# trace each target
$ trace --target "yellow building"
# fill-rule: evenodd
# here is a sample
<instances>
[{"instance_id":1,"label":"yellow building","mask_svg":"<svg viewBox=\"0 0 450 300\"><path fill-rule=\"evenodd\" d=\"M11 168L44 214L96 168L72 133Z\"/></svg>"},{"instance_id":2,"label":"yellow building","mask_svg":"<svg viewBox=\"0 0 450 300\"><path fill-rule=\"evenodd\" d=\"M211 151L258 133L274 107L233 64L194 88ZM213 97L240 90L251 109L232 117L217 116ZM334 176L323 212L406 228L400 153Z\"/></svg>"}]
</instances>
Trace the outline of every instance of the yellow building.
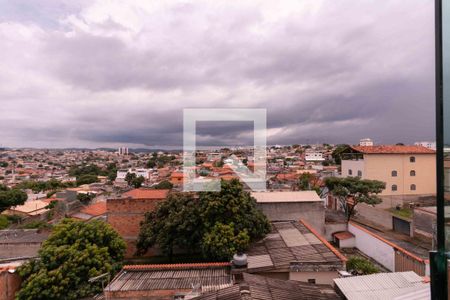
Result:
<instances>
[{"instance_id":1,"label":"yellow building","mask_svg":"<svg viewBox=\"0 0 450 300\"><path fill-rule=\"evenodd\" d=\"M435 151L421 146L415 146L384 145L380 146L358 146L352 147L352 153L346 154L342 159L341 172L342 176L358 176L364 179L380 180L386 183L386 188L381 194L381 196L426 196L435 195L436 191L436 158Z\"/></svg>"}]
</instances>

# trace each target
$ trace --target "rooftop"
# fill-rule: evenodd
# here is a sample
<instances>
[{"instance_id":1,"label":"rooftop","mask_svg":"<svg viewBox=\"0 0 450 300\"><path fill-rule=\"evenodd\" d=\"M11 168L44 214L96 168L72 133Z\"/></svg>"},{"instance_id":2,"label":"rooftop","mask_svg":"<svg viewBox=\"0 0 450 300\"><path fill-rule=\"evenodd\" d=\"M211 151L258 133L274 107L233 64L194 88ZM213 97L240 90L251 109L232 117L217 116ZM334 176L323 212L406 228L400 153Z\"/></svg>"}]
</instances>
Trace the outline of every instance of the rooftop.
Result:
<instances>
[{"instance_id":1,"label":"rooftop","mask_svg":"<svg viewBox=\"0 0 450 300\"><path fill-rule=\"evenodd\" d=\"M229 263L199 263L195 264L178 264L156 265L133 265L125 266L105 289L112 292L119 291L146 291L169 290L188 290L192 289L194 285L200 285L202 292L209 292L224 288L233 285L233 279L231 273L231 267Z\"/></svg>"},{"instance_id":2,"label":"rooftop","mask_svg":"<svg viewBox=\"0 0 450 300\"><path fill-rule=\"evenodd\" d=\"M107 209L106 202L98 202L93 204L92 204L85 207L80 211L81 213L93 216L99 216L105 214L106 214Z\"/></svg>"},{"instance_id":3,"label":"rooftop","mask_svg":"<svg viewBox=\"0 0 450 300\"><path fill-rule=\"evenodd\" d=\"M27 201L22 205L15 206L10 208L9 210L14 211L25 213L31 215L35 215L40 214L48 210L48 209L45 208L48 206L48 203L44 201L40 200L30 200L32 201Z\"/></svg>"},{"instance_id":4,"label":"rooftop","mask_svg":"<svg viewBox=\"0 0 450 300\"><path fill-rule=\"evenodd\" d=\"M221 290L202 295L192 299L199 300L203 299L206 300L233 299L238 300L242 299L249 300L257 299L272 300L309 299L314 300L341 299L334 291L331 286L325 285L311 284L295 281L274 279L262 276L243 273L243 282Z\"/></svg>"},{"instance_id":5,"label":"rooftop","mask_svg":"<svg viewBox=\"0 0 450 300\"><path fill-rule=\"evenodd\" d=\"M429 284L423 282L423 278L412 271L408 272L382 273L368 275L334 279L335 284L348 300L387 299L395 299L395 298L403 295L420 291L429 286Z\"/></svg>"},{"instance_id":6,"label":"rooftop","mask_svg":"<svg viewBox=\"0 0 450 300\"><path fill-rule=\"evenodd\" d=\"M247 270L251 273L275 270L276 271L331 271L343 269L346 258L340 253L311 227L305 221L296 222L293 221L289 222L272 222L272 231L263 239L252 244L248 252L248 266Z\"/></svg>"},{"instance_id":7,"label":"rooftop","mask_svg":"<svg viewBox=\"0 0 450 300\"><path fill-rule=\"evenodd\" d=\"M435 154L435 151L425 147L415 145L411 146L411 145L406 146L402 145L381 145L377 146L353 146L352 149L365 154Z\"/></svg>"},{"instance_id":8,"label":"rooftop","mask_svg":"<svg viewBox=\"0 0 450 300\"><path fill-rule=\"evenodd\" d=\"M279 192L252 192L250 195L256 199L257 203L283 202L317 202L322 201L318 195L315 191L283 191Z\"/></svg>"},{"instance_id":9,"label":"rooftop","mask_svg":"<svg viewBox=\"0 0 450 300\"><path fill-rule=\"evenodd\" d=\"M154 189L133 189L121 195L126 198L130 197L133 199L164 199L168 196L169 190L165 190L161 189L162 190Z\"/></svg>"},{"instance_id":10,"label":"rooftop","mask_svg":"<svg viewBox=\"0 0 450 300\"><path fill-rule=\"evenodd\" d=\"M10 229L8 230L0 230L0 244L4 244L27 243L40 243L47 239L50 233L46 231L40 231L36 229Z\"/></svg>"}]
</instances>

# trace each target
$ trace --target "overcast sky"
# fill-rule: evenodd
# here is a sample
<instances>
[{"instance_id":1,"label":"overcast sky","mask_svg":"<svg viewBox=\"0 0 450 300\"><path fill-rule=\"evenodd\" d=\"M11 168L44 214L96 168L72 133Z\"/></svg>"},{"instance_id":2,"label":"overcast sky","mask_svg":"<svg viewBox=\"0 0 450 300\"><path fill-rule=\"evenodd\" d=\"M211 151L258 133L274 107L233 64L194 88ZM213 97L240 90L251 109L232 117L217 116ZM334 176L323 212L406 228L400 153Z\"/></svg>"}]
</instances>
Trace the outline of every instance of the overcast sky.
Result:
<instances>
[{"instance_id":1,"label":"overcast sky","mask_svg":"<svg viewBox=\"0 0 450 300\"><path fill-rule=\"evenodd\" d=\"M208 1L156 1L0 0L0 145L12 147L55 147L182 146L182 108L267 108L268 144L317 143L357 143L360 138L371 137L378 143L410 143L421 140L434 140L434 0L376 0ZM214 145L218 143L237 145L248 141L253 126L226 123L202 127L200 141Z\"/></svg>"}]
</instances>

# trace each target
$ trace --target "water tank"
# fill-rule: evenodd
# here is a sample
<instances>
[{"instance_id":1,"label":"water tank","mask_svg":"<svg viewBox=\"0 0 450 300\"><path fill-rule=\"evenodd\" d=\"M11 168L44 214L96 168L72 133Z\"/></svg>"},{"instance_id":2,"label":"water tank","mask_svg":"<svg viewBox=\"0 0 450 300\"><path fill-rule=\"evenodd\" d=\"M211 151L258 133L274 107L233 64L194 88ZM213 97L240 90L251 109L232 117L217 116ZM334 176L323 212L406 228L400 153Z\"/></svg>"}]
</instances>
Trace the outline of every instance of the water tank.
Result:
<instances>
[{"instance_id":1,"label":"water tank","mask_svg":"<svg viewBox=\"0 0 450 300\"><path fill-rule=\"evenodd\" d=\"M243 267L247 265L247 255L243 253L239 254L235 254L233 257L233 265L237 267Z\"/></svg>"}]
</instances>

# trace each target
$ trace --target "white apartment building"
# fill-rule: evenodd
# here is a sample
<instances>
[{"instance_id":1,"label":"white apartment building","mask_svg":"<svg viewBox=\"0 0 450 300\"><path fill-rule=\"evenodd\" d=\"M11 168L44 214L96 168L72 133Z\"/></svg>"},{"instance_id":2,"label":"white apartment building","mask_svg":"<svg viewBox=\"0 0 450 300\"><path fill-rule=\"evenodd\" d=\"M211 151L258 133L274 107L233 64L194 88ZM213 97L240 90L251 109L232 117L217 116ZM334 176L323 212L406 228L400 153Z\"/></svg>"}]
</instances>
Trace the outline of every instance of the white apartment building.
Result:
<instances>
[{"instance_id":1,"label":"white apartment building","mask_svg":"<svg viewBox=\"0 0 450 300\"><path fill-rule=\"evenodd\" d=\"M360 139L359 145L362 146L373 146L374 144L372 139L368 138L362 138L364 139Z\"/></svg>"}]
</instances>

